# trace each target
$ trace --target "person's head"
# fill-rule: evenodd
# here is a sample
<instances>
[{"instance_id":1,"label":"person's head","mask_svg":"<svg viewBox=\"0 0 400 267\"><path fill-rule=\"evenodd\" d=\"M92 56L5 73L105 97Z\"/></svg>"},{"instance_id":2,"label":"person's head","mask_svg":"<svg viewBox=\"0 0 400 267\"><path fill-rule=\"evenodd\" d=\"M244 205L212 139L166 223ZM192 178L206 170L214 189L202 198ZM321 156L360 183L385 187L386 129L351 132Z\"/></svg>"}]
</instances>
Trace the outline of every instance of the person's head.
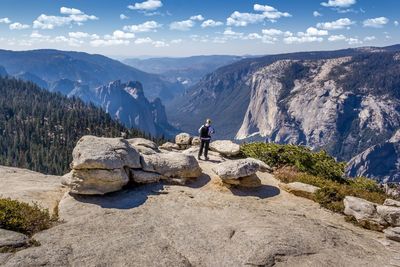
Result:
<instances>
[{"instance_id":1,"label":"person's head","mask_svg":"<svg viewBox=\"0 0 400 267\"><path fill-rule=\"evenodd\" d=\"M206 119L206 125L211 125L211 119Z\"/></svg>"}]
</instances>

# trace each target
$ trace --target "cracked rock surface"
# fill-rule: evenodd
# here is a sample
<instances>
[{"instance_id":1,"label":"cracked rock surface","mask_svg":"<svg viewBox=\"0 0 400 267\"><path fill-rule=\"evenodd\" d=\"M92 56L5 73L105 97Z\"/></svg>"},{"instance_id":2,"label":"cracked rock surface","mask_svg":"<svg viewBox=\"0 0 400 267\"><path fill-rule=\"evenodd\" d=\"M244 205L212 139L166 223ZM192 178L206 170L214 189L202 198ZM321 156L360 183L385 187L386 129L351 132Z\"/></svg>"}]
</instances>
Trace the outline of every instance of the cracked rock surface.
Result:
<instances>
[{"instance_id":1,"label":"cracked rock surface","mask_svg":"<svg viewBox=\"0 0 400 267\"><path fill-rule=\"evenodd\" d=\"M270 174L257 172L263 186L256 188L226 188L212 171L213 167L223 159L211 153L209 161L199 161L204 175L184 186L166 185L159 183L142 185L103 196L73 196L66 194L61 201L59 213L63 223L33 236L42 246L29 248L7 256L4 266L264 266L393 266L400 265L399 253L400 243L386 239L382 233L364 230L346 222L342 216L320 208L317 204L309 200L295 196L278 189L278 181Z\"/></svg>"}]
</instances>

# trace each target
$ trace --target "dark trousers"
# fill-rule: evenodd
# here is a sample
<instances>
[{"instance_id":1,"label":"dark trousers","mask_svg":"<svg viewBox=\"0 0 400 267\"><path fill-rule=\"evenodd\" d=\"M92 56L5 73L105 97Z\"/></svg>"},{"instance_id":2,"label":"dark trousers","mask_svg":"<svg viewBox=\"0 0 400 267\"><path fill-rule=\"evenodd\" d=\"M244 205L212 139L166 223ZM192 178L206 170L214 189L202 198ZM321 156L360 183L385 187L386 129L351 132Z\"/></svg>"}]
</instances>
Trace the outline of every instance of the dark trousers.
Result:
<instances>
[{"instance_id":1,"label":"dark trousers","mask_svg":"<svg viewBox=\"0 0 400 267\"><path fill-rule=\"evenodd\" d=\"M209 148L210 140L201 140L201 143L199 153L198 155L199 157L202 156L203 152L203 148L204 150L204 155L207 159L208 153Z\"/></svg>"}]
</instances>

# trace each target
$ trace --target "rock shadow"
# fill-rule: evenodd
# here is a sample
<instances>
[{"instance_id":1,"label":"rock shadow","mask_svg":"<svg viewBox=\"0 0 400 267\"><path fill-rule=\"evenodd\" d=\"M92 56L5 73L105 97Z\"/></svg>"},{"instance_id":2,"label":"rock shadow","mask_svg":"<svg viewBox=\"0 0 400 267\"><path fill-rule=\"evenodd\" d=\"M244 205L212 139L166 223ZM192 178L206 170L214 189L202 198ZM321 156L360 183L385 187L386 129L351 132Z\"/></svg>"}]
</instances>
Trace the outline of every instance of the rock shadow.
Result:
<instances>
[{"instance_id":1,"label":"rock shadow","mask_svg":"<svg viewBox=\"0 0 400 267\"><path fill-rule=\"evenodd\" d=\"M196 188L194 189L200 188L204 186L211 181L211 177L208 175L204 173L202 173L202 175L197 178L192 180L193 181L189 181L185 186L192 188Z\"/></svg>"},{"instance_id":2,"label":"rock shadow","mask_svg":"<svg viewBox=\"0 0 400 267\"><path fill-rule=\"evenodd\" d=\"M230 188L230 190L233 194L237 196L246 197L250 196L257 197L261 199L270 198L276 196L280 194L280 189L277 187L269 185L262 185L259 187L251 188L247 187L237 186Z\"/></svg>"},{"instance_id":3,"label":"rock shadow","mask_svg":"<svg viewBox=\"0 0 400 267\"><path fill-rule=\"evenodd\" d=\"M92 204L97 205L103 208L114 209L130 209L138 207L145 203L149 195L158 195L163 194L164 185L160 182L151 184L139 185L135 187L129 187L117 192L110 193L103 195L78 195L72 194L70 195L80 202Z\"/></svg>"}]
</instances>

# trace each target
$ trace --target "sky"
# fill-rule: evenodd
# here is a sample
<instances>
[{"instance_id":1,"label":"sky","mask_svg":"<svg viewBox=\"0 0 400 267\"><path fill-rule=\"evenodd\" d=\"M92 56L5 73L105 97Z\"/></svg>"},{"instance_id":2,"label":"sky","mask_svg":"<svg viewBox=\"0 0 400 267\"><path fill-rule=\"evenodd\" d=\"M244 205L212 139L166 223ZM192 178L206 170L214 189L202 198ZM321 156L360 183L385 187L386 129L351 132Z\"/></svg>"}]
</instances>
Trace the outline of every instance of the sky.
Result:
<instances>
[{"instance_id":1,"label":"sky","mask_svg":"<svg viewBox=\"0 0 400 267\"><path fill-rule=\"evenodd\" d=\"M0 0L0 49L19 50L27 50L47 48L88 52L123 58L148 56L153 57L163 56L178 57L197 55L225 54L238 55L257 55L316 50L332 50L351 47L370 46L384 46L400 43L400 1L395 0L215 0L71 0Z\"/></svg>"}]
</instances>

